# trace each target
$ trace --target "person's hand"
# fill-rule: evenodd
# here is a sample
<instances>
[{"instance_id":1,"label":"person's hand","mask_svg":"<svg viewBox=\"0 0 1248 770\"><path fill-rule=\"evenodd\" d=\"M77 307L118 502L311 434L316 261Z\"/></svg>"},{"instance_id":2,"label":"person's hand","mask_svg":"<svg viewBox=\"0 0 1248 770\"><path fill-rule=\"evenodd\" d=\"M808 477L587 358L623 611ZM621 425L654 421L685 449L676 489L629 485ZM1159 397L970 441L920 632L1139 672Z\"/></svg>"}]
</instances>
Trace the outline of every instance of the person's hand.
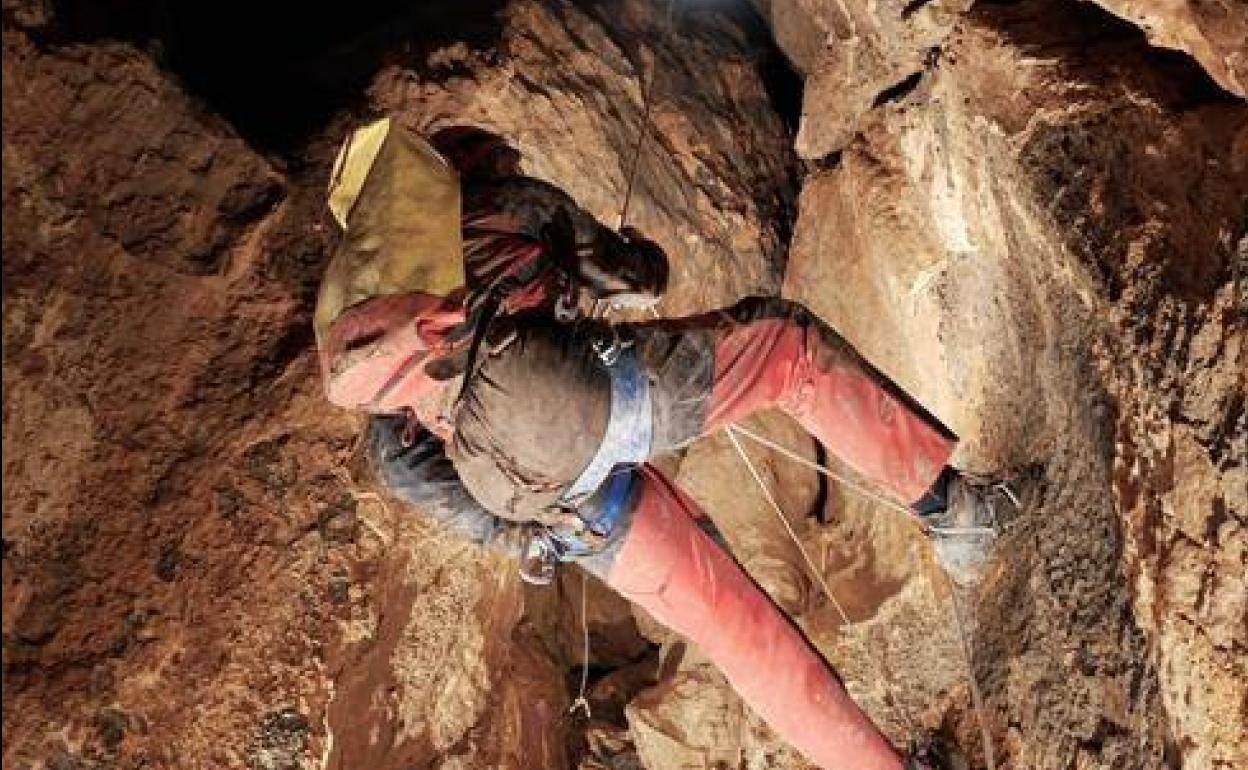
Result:
<instances>
[{"instance_id":1,"label":"person's hand","mask_svg":"<svg viewBox=\"0 0 1248 770\"><path fill-rule=\"evenodd\" d=\"M660 300L666 291L670 274L669 260L664 250L655 242L647 238L634 228L625 226L617 238L612 240L604 255L601 273L606 273L599 288L602 298L615 305L623 307L648 307Z\"/></svg>"},{"instance_id":2,"label":"person's hand","mask_svg":"<svg viewBox=\"0 0 1248 770\"><path fill-rule=\"evenodd\" d=\"M574 224L567 212L560 208L541 229L541 239L550 260L593 300L601 300L619 307L650 307L663 296L668 284L669 266L667 255L657 243L646 238L636 228L626 227L618 234L601 227L591 242L578 242Z\"/></svg>"}]
</instances>

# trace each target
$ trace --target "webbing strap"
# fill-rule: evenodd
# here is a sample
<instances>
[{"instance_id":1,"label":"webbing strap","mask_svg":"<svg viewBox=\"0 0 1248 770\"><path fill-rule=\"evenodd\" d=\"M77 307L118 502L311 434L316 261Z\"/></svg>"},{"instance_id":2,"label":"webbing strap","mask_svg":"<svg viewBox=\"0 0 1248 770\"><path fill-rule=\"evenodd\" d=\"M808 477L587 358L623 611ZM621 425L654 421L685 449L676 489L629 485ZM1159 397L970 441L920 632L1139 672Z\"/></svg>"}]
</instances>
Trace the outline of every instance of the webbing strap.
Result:
<instances>
[{"instance_id":1,"label":"webbing strap","mask_svg":"<svg viewBox=\"0 0 1248 770\"><path fill-rule=\"evenodd\" d=\"M571 483L560 499L560 503L574 509L599 489L617 465L645 462L649 457L653 435L652 402L649 383L633 348L629 347L621 351L612 363L606 366L610 378L611 396L610 411L606 431L596 452L578 478Z\"/></svg>"}]
</instances>

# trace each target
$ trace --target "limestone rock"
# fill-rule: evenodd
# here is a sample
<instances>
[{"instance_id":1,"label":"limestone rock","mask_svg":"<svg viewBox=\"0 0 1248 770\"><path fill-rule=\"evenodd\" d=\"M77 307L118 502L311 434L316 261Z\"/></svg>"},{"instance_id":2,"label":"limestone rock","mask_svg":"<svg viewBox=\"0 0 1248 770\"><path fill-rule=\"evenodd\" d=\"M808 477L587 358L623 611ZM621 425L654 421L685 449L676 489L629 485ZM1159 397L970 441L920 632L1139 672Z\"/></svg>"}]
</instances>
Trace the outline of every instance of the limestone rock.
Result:
<instances>
[{"instance_id":1,"label":"limestone rock","mask_svg":"<svg viewBox=\"0 0 1248 770\"><path fill-rule=\"evenodd\" d=\"M909 93L938 56L944 39L971 3L966 0L949 0L865 2L861 0L755 0L782 49L807 78L802 109L803 120L796 141L796 150L803 159L821 159L843 148L858 130L859 121L870 111Z\"/></svg>"},{"instance_id":2,"label":"limestone rock","mask_svg":"<svg viewBox=\"0 0 1248 770\"><path fill-rule=\"evenodd\" d=\"M962 607L973 661L965 666L945 584L905 513L745 442L818 572L814 574L723 435L662 462L710 513L743 563L842 674L848 688L897 743L938 730L978 767L984 763L968 676L984 691L984 717L1000 767L1229 770L1246 764L1248 522L1243 277L1248 271L1248 109L1243 102L1243 11L1231 5L1103 3L1131 24L1088 4L759 0L754 4L807 82L799 137L775 113L760 26L741 10L678 3L669 26L664 3L531 1L408 4L396 14L315 16L329 40L296 62L272 39L195 70L183 38L67 3L4 2L4 765L18 768L546 768L803 767L692 647L645 624L595 582L588 583L590 720L566 714L582 670L579 574L537 595L519 584L513 566L470 550L375 488L355 442L359 420L327 410L318 383L309 318L316 286L335 237L322 200L332 154L350 126L384 112L422 130L469 123L501 133L520 150L526 170L559 185L612 226L622 205L652 79L653 98L629 220L669 249L676 281L662 312L677 316L782 287L839 329L863 354L964 437L954 461L976 471L1028 469L1037 504L1004 537L983 585ZM238 60L264 64L254 77L320 100L283 118L288 99L224 76ZM746 425L812 459L818 448L786 418L763 414ZM797 153L810 162L797 202L793 174ZM1159 53L1145 37L1195 57Z\"/></svg>"}]
</instances>

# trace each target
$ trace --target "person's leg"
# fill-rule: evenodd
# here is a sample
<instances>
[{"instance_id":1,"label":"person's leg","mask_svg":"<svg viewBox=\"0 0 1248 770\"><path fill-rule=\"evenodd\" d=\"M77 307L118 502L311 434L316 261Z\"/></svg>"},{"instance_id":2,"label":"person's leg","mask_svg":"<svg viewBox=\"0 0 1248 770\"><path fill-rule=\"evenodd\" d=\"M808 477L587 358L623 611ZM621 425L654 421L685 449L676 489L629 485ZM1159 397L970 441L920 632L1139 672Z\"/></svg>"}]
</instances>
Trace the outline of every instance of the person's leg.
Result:
<instances>
[{"instance_id":1,"label":"person's leg","mask_svg":"<svg viewBox=\"0 0 1248 770\"><path fill-rule=\"evenodd\" d=\"M919 502L937 481L957 441L954 435L868 363L839 335L798 304L776 299L751 298L726 311L687 320L638 326L636 332L655 389L657 450L718 430L764 408L777 407L794 417L833 454L908 504Z\"/></svg>"},{"instance_id":2,"label":"person's leg","mask_svg":"<svg viewBox=\"0 0 1248 770\"><path fill-rule=\"evenodd\" d=\"M647 466L637 470L626 531L606 553L581 563L626 598L647 610L653 617L699 646L730 682L736 691L776 732L820 767L859 770L900 770L901 758L861 709L851 699L833 671L801 633L729 555L697 525L703 515L694 502L654 468Z\"/></svg>"}]
</instances>

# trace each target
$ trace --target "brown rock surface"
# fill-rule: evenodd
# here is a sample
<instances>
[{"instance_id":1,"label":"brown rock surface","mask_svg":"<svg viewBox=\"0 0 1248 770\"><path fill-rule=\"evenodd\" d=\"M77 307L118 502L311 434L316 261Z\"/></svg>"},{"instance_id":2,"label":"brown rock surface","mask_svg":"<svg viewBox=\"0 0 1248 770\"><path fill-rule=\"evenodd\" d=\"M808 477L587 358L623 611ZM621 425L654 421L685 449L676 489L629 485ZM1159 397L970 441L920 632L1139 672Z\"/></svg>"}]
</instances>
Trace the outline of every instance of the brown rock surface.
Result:
<instances>
[{"instance_id":1,"label":"brown rock surface","mask_svg":"<svg viewBox=\"0 0 1248 770\"><path fill-rule=\"evenodd\" d=\"M1248 7L1233 0L1206 2L1195 0L1169 0L1165 2L1129 0L1097 0L1098 4L1144 31L1150 41L1156 45L1183 51L1194 57L1223 88L1242 97L1248 96Z\"/></svg>"},{"instance_id":2,"label":"brown rock surface","mask_svg":"<svg viewBox=\"0 0 1248 770\"><path fill-rule=\"evenodd\" d=\"M311 352L310 299L333 237L321 200L328 162L349 121L341 116L305 141L264 125L264 143L288 139L280 159L262 157L139 48L120 42L93 42L92 23L124 25L129 15L102 21L79 6L7 3L4 48L4 754L6 767L567 767L576 745L565 714L579 654L575 591L526 603L513 566L482 557L371 489L354 440L357 423L323 404ZM417 30L374 80L368 110L392 111L423 127L465 122L499 130L516 141L531 172L560 184L607 221L614 221L642 115L641 76L658 56L652 131L643 154L632 220L670 248L677 261L673 313L777 287L791 154L756 69L758 32L721 13L702 14L661 33L648 5L582 9L559 3L516 2L484 33L474 27L450 42ZM621 602L594 599L590 622L596 660L615 666L647 651ZM247 127L280 118L240 97L226 104ZM171 35L168 59L186 66L188 45ZM204 73L187 70L187 81L204 85Z\"/></svg>"},{"instance_id":3,"label":"brown rock surface","mask_svg":"<svg viewBox=\"0 0 1248 770\"><path fill-rule=\"evenodd\" d=\"M806 79L801 124L795 146L802 158L819 159L839 150L855 135L860 118L871 110L908 92L939 49L949 30L971 4L968 0L884 0L753 0L772 28L778 44Z\"/></svg>"},{"instance_id":4,"label":"brown rock surface","mask_svg":"<svg viewBox=\"0 0 1248 770\"><path fill-rule=\"evenodd\" d=\"M1243 255L1235 255L1248 223L1248 108L1221 95L1191 64L1150 50L1134 30L1086 10L1063 21L1054 4L1030 2L974 12L954 28L938 58L911 93L866 115L838 160L806 180L786 284L966 438L957 461L980 470L1043 464L1042 503L1002 544L1006 558L979 595L976 667L1004 760L1019 767L1235 767L1246 757L1243 553L1246 469L1242 308L1233 310Z\"/></svg>"},{"instance_id":5,"label":"brown rock surface","mask_svg":"<svg viewBox=\"0 0 1248 770\"><path fill-rule=\"evenodd\" d=\"M784 249L779 232L793 202L787 181L792 157L787 138L759 79L749 37L731 20L711 12L675 13L670 23L645 1L633 0L609 7L517 2L506 9L500 48L488 53L454 45L431 55L427 61L394 63L381 71L369 91L371 105L378 111L392 112L420 130L468 121L511 138L524 150L524 171L562 186L605 224L617 225L644 116L643 87L653 77L650 131L643 145L628 221L675 252L670 298L662 304L665 315L681 315L725 303L747 294L777 290ZM431 65L454 74L432 82L420 73ZM523 105L522 109L498 109L506 104Z\"/></svg>"}]
</instances>

